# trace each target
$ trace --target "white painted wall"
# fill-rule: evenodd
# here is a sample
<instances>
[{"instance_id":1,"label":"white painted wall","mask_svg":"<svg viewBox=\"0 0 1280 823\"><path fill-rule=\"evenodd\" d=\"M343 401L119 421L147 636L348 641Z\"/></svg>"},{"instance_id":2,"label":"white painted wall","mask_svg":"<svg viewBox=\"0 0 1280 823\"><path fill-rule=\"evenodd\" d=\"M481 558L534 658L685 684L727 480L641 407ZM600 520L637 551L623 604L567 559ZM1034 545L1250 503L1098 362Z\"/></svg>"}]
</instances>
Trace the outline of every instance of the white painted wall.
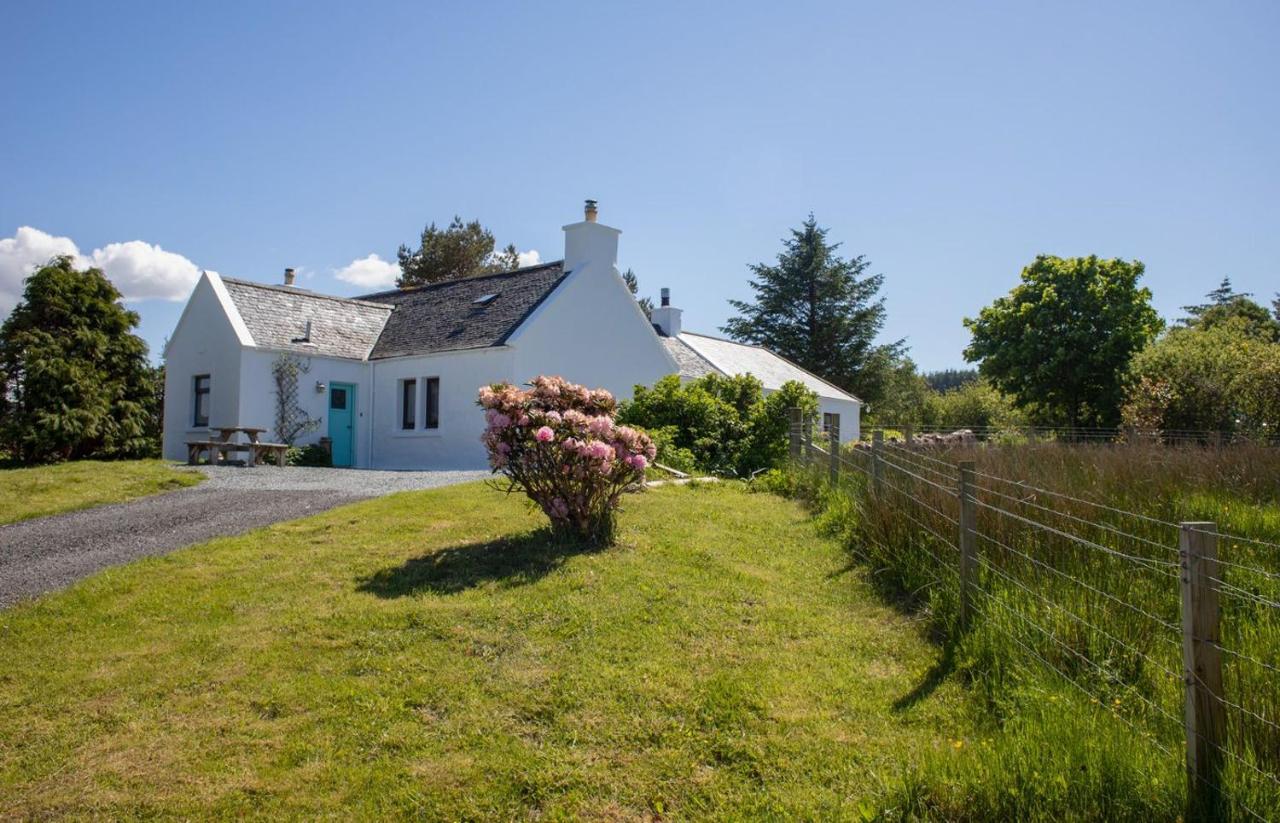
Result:
<instances>
[{"instance_id":1,"label":"white painted wall","mask_svg":"<svg viewBox=\"0 0 1280 823\"><path fill-rule=\"evenodd\" d=\"M521 382L513 373L513 351L505 347L489 348L374 361L370 362L373 411L372 425L365 428L372 432L372 463L378 469L487 469L487 455L479 439L485 426L483 412L476 404L480 387L499 381ZM406 379L416 379L418 396L416 427L410 431L402 429L401 400L402 383ZM429 376L440 379L439 424L438 429L425 429L424 383Z\"/></svg>"},{"instance_id":2,"label":"white painted wall","mask_svg":"<svg viewBox=\"0 0 1280 823\"><path fill-rule=\"evenodd\" d=\"M860 414L861 404L854 401L830 398L819 396L820 413L835 413L840 415L840 443L846 443L860 439ZM818 422L821 424L821 415Z\"/></svg>"},{"instance_id":3,"label":"white painted wall","mask_svg":"<svg viewBox=\"0 0 1280 823\"><path fill-rule=\"evenodd\" d=\"M356 435L354 441L354 467L370 468L372 407L370 393L369 366L366 362L325 357L299 355L303 364L309 367L309 371L298 378L298 392L299 404L308 416L319 421L317 429L297 439L295 444L300 446L315 443L328 434L328 388L333 381L356 384ZM239 425L270 429L262 438L281 443L280 435L274 431L276 412L276 391L272 370L273 364L281 352L263 349L246 349L242 356L240 391L238 414ZM318 380L325 385L325 392L318 393L315 387Z\"/></svg>"},{"instance_id":4,"label":"white painted wall","mask_svg":"<svg viewBox=\"0 0 1280 823\"><path fill-rule=\"evenodd\" d=\"M222 285L215 275L205 273L198 281L166 348L165 395L163 437L163 454L165 458L186 461L186 441L208 439L208 429L194 427L194 376L210 374L210 424L234 424L239 418L242 335L247 335L241 322L239 331L223 307L223 301L218 292Z\"/></svg>"},{"instance_id":5,"label":"white painted wall","mask_svg":"<svg viewBox=\"0 0 1280 823\"><path fill-rule=\"evenodd\" d=\"M566 267L572 272L507 342L515 351L515 382L525 382L540 374L557 375L592 388L604 387L620 399L631 398L635 384L649 385L678 369L618 273L616 265L618 230L600 224L583 222L566 226Z\"/></svg>"}]
</instances>

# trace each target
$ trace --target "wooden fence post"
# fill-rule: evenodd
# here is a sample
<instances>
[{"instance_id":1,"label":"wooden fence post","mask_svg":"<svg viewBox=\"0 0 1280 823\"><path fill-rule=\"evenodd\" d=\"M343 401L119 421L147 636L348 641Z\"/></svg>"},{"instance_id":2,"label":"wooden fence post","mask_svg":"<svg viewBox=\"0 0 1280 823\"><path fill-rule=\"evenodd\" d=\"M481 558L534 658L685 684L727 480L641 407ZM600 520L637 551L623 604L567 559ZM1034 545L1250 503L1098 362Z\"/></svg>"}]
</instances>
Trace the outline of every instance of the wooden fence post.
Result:
<instances>
[{"instance_id":1,"label":"wooden fence post","mask_svg":"<svg viewBox=\"0 0 1280 823\"><path fill-rule=\"evenodd\" d=\"M968 630L972 615L972 591L976 569L976 507L973 495L975 461L960 461L957 490L959 505L958 544L960 552L959 578L960 582L960 626L962 631Z\"/></svg>"},{"instance_id":2,"label":"wooden fence post","mask_svg":"<svg viewBox=\"0 0 1280 823\"><path fill-rule=\"evenodd\" d=\"M808 416L804 416L802 424L802 435L804 456L806 464L812 463L816 453L813 447L814 443L813 438L813 420Z\"/></svg>"},{"instance_id":3,"label":"wooden fence post","mask_svg":"<svg viewBox=\"0 0 1280 823\"><path fill-rule=\"evenodd\" d=\"M1180 526L1179 552L1182 610L1182 635L1185 689L1186 761L1188 776L1188 818L1195 820L1217 820L1222 810L1220 784L1226 738L1221 656L1218 646L1220 639L1218 539L1216 524L1209 522L1182 522Z\"/></svg>"},{"instance_id":4,"label":"wooden fence post","mask_svg":"<svg viewBox=\"0 0 1280 823\"><path fill-rule=\"evenodd\" d=\"M840 452L840 443L839 426L838 422L833 422L828 428L828 436L827 445L829 452L829 481L833 486L837 484L839 480L840 464L839 466Z\"/></svg>"},{"instance_id":5,"label":"wooden fence post","mask_svg":"<svg viewBox=\"0 0 1280 823\"><path fill-rule=\"evenodd\" d=\"M903 427L904 442L907 447L911 447L913 443L913 425L908 424Z\"/></svg>"},{"instance_id":6,"label":"wooden fence post","mask_svg":"<svg viewBox=\"0 0 1280 823\"><path fill-rule=\"evenodd\" d=\"M801 455L801 440L802 410L799 408L791 408L789 411L789 436L790 456L793 461L798 461Z\"/></svg>"},{"instance_id":7,"label":"wooden fence post","mask_svg":"<svg viewBox=\"0 0 1280 823\"><path fill-rule=\"evenodd\" d=\"M873 484L873 490L875 494L881 494L883 468L881 458L881 454L883 447L883 430L877 429L872 432L871 472Z\"/></svg>"}]
</instances>

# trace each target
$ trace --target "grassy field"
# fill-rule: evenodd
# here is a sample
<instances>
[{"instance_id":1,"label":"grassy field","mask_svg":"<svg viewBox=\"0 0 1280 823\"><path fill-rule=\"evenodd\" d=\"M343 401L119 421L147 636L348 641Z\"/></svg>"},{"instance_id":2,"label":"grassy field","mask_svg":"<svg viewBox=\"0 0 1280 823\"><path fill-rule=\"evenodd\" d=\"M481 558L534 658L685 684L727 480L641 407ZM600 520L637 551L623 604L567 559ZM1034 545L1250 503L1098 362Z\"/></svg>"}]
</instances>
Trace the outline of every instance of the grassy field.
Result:
<instances>
[{"instance_id":1,"label":"grassy field","mask_svg":"<svg viewBox=\"0 0 1280 823\"><path fill-rule=\"evenodd\" d=\"M198 484L203 477L199 473L179 470L160 460L138 460L134 461L82 461L30 468L0 469L0 524L127 500Z\"/></svg>"},{"instance_id":2,"label":"grassy field","mask_svg":"<svg viewBox=\"0 0 1280 823\"><path fill-rule=\"evenodd\" d=\"M864 819L884 810L877 803L914 763L977 745L961 688L938 678L940 651L922 635L923 625L877 599L837 541L822 537L799 504L725 484L665 488L626 498L619 546L594 553L552 547L521 501L475 484L370 501L102 573L68 590L0 614L0 817L91 816L415 816L431 819Z\"/></svg>"},{"instance_id":3,"label":"grassy field","mask_svg":"<svg viewBox=\"0 0 1280 823\"><path fill-rule=\"evenodd\" d=\"M1222 625L1227 726L1226 767L1217 782L1227 792L1225 818L1280 820L1280 576L1280 519L1275 481L1280 475L1280 449L1245 445L1225 449L1056 445L962 448L932 453L886 448L881 493L873 494L866 474L851 468L837 489L825 483L825 470L796 476L798 493L817 505L823 531L841 540L874 575L881 592L929 620L946 648L947 669L963 679L983 708L991 734L968 758L930 759L897 790L898 807L923 818L968 819L1176 819L1185 803L1181 628L1177 522L1206 519L1234 537L1221 537ZM956 462L975 462L977 558L973 626L965 632L958 624ZM849 455L854 467L869 469L870 456ZM1081 730L1082 717L1094 731Z\"/></svg>"}]
</instances>

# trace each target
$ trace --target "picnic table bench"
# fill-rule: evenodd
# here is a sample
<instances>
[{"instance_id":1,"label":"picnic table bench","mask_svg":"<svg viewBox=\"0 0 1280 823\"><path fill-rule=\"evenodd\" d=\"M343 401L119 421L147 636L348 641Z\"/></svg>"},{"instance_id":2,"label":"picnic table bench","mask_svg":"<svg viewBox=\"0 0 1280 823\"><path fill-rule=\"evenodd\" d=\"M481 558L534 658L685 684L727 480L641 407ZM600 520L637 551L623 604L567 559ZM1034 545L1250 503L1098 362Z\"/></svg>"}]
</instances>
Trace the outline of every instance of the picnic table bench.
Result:
<instances>
[{"instance_id":1,"label":"picnic table bench","mask_svg":"<svg viewBox=\"0 0 1280 823\"><path fill-rule=\"evenodd\" d=\"M246 453L246 465L252 467L270 457L274 457L278 466L285 467L288 448L288 444L263 442L259 440L260 435L267 430L263 428L235 426L231 427L218 426L210 428L210 439L187 441L188 455L188 463L192 465L198 464L202 455L207 455L208 463L213 464L225 462L229 454L241 452ZM240 432L248 436L248 442L240 442L234 439Z\"/></svg>"}]
</instances>

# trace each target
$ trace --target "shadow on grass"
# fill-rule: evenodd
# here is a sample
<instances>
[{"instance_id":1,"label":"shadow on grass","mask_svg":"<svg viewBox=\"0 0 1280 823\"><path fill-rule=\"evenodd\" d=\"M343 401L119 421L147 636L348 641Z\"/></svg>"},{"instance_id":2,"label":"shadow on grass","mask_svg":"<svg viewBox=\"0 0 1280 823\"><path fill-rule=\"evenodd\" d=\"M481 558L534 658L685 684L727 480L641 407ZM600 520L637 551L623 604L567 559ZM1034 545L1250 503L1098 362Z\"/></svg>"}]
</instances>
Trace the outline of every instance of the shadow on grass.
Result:
<instances>
[{"instance_id":1,"label":"shadow on grass","mask_svg":"<svg viewBox=\"0 0 1280 823\"><path fill-rule=\"evenodd\" d=\"M922 680L908 692L893 702L892 708L896 712L901 712L906 710L929 697L955 670L955 644L949 642L944 644L942 657L926 672Z\"/></svg>"},{"instance_id":2,"label":"shadow on grass","mask_svg":"<svg viewBox=\"0 0 1280 823\"><path fill-rule=\"evenodd\" d=\"M516 586L535 582L556 569L572 556L596 551L598 547L558 540L548 528L512 537L445 548L407 561L399 566L381 570L360 581L358 590L384 598L404 597L422 592L453 594L488 583Z\"/></svg>"}]
</instances>

